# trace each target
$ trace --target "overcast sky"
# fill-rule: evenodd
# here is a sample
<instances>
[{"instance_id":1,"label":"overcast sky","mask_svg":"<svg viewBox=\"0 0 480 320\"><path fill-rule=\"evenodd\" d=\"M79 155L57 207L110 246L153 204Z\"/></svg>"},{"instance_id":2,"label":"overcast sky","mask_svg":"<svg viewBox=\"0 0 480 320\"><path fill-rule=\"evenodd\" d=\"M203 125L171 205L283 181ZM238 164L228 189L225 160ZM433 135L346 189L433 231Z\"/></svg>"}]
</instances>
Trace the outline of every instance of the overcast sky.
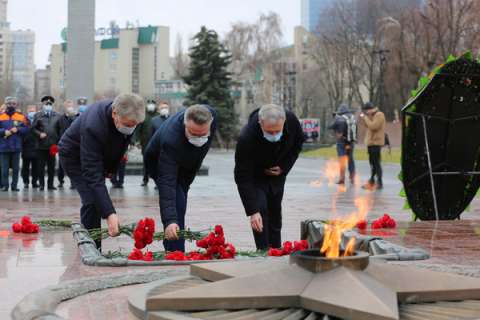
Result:
<instances>
[{"instance_id":1,"label":"overcast sky","mask_svg":"<svg viewBox=\"0 0 480 320\"><path fill-rule=\"evenodd\" d=\"M116 20L120 27L124 27L127 20L134 22L139 21L141 25L164 25L170 27L170 49L173 53L173 44L178 33L186 37L195 34L203 24L223 35L229 30L231 24L238 21L254 22L260 14L274 11L281 16L283 27L285 44L293 43L293 28L300 24L300 0L134 0L96 0L96 27L108 27L109 21ZM67 25L67 0L9 0L8 17L13 29L30 29L36 32L35 62L38 68L43 68L48 62L48 56L51 44L61 42L60 34L62 29Z\"/></svg>"}]
</instances>

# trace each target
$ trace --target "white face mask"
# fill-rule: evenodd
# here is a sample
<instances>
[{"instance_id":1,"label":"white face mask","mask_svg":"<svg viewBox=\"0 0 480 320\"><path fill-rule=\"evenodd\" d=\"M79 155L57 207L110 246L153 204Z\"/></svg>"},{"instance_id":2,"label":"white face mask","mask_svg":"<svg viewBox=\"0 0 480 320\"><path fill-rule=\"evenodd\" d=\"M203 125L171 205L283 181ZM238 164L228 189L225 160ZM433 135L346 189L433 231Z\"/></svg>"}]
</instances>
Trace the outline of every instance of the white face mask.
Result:
<instances>
[{"instance_id":1,"label":"white face mask","mask_svg":"<svg viewBox=\"0 0 480 320\"><path fill-rule=\"evenodd\" d=\"M121 133L125 135L132 135L136 128L136 126L132 127L127 127L121 126L123 127L117 127L117 130Z\"/></svg>"},{"instance_id":2,"label":"white face mask","mask_svg":"<svg viewBox=\"0 0 480 320\"><path fill-rule=\"evenodd\" d=\"M161 116L166 117L169 115L169 110L167 108L163 108L159 110L161 111L159 112Z\"/></svg>"},{"instance_id":3,"label":"white face mask","mask_svg":"<svg viewBox=\"0 0 480 320\"><path fill-rule=\"evenodd\" d=\"M44 111L49 112L51 112L53 110L53 106L48 104L49 105L44 105Z\"/></svg>"},{"instance_id":4,"label":"white face mask","mask_svg":"<svg viewBox=\"0 0 480 320\"><path fill-rule=\"evenodd\" d=\"M197 147L201 147L207 143L208 141L209 136L204 136L202 137L192 137L188 138L189 143Z\"/></svg>"},{"instance_id":5,"label":"white face mask","mask_svg":"<svg viewBox=\"0 0 480 320\"><path fill-rule=\"evenodd\" d=\"M154 104L148 104L147 106L147 110L148 112L152 112L155 111L156 105Z\"/></svg>"}]
</instances>

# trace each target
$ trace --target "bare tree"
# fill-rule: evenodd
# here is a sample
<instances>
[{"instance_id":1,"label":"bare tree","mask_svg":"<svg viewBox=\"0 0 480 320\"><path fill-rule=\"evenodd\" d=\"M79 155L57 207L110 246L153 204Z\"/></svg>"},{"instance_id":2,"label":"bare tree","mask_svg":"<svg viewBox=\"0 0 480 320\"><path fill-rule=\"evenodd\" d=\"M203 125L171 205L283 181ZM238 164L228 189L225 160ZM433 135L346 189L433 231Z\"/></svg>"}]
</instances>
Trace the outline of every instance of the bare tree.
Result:
<instances>
[{"instance_id":1,"label":"bare tree","mask_svg":"<svg viewBox=\"0 0 480 320\"><path fill-rule=\"evenodd\" d=\"M174 56L172 61L172 65L174 72L174 79L182 79L188 74L189 60L188 54L184 51L183 44L183 40L180 34L177 34L175 45L175 49Z\"/></svg>"}]
</instances>

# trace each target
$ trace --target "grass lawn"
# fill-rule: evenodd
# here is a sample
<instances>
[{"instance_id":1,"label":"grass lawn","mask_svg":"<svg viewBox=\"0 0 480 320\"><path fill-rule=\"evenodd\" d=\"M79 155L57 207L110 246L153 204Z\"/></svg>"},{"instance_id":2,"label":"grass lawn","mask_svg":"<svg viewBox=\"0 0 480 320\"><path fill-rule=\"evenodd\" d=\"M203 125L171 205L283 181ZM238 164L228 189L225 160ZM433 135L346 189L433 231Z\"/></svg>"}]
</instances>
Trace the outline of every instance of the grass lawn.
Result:
<instances>
[{"instance_id":1,"label":"grass lawn","mask_svg":"<svg viewBox=\"0 0 480 320\"><path fill-rule=\"evenodd\" d=\"M322 148L314 150L303 152L302 156L317 158L324 158L328 159L337 157L336 148L335 146L332 147ZM400 163L401 156L401 152L400 148L392 148L390 155L387 148L382 148L382 162L393 163ZM357 146L354 151L354 156L355 160L368 160L368 153L366 148Z\"/></svg>"}]
</instances>

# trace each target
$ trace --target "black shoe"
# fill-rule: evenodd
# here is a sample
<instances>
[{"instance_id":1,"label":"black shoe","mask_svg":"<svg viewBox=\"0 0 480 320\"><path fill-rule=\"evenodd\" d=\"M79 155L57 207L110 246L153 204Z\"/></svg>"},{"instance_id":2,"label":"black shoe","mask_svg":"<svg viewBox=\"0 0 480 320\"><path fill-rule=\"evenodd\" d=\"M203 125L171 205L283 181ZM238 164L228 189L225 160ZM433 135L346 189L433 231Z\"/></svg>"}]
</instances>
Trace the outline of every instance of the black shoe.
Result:
<instances>
[{"instance_id":1,"label":"black shoe","mask_svg":"<svg viewBox=\"0 0 480 320\"><path fill-rule=\"evenodd\" d=\"M123 189L123 185L119 184L115 184L117 185L113 185L113 188L119 189Z\"/></svg>"},{"instance_id":2,"label":"black shoe","mask_svg":"<svg viewBox=\"0 0 480 320\"><path fill-rule=\"evenodd\" d=\"M49 190L53 191L56 190L57 190L57 188L53 186L49 186L48 189Z\"/></svg>"},{"instance_id":3,"label":"black shoe","mask_svg":"<svg viewBox=\"0 0 480 320\"><path fill-rule=\"evenodd\" d=\"M32 188L39 188L39 185L37 184L32 184Z\"/></svg>"},{"instance_id":4,"label":"black shoe","mask_svg":"<svg viewBox=\"0 0 480 320\"><path fill-rule=\"evenodd\" d=\"M44 186L40 186L39 189L40 191L44 191Z\"/></svg>"},{"instance_id":5,"label":"black shoe","mask_svg":"<svg viewBox=\"0 0 480 320\"><path fill-rule=\"evenodd\" d=\"M28 184L24 184L24 189L28 190L29 189L29 185Z\"/></svg>"},{"instance_id":6,"label":"black shoe","mask_svg":"<svg viewBox=\"0 0 480 320\"><path fill-rule=\"evenodd\" d=\"M143 187L147 186L148 184L149 183L144 181L141 185Z\"/></svg>"},{"instance_id":7,"label":"black shoe","mask_svg":"<svg viewBox=\"0 0 480 320\"><path fill-rule=\"evenodd\" d=\"M345 183L345 181L344 180L340 180L335 183L339 185L344 185Z\"/></svg>"},{"instance_id":8,"label":"black shoe","mask_svg":"<svg viewBox=\"0 0 480 320\"><path fill-rule=\"evenodd\" d=\"M16 187L11 187L11 191L17 192L21 191Z\"/></svg>"},{"instance_id":9,"label":"black shoe","mask_svg":"<svg viewBox=\"0 0 480 320\"><path fill-rule=\"evenodd\" d=\"M1 190L5 192L6 192L10 189L7 187L3 187Z\"/></svg>"},{"instance_id":10,"label":"black shoe","mask_svg":"<svg viewBox=\"0 0 480 320\"><path fill-rule=\"evenodd\" d=\"M383 183L377 183L376 186L376 190L380 190L383 189Z\"/></svg>"},{"instance_id":11,"label":"black shoe","mask_svg":"<svg viewBox=\"0 0 480 320\"><path fill-rule=\"evenodd\" d=\"M75 186L71 185L70 188L70 190L75 190L76 189Z\"/></svg>"},{"instance_id":12,"label":"black shoe","mask_svg":"<svg viewBox=\"0 0 480 320\"><path fill-rule=\"evenodd\" d=\"M63 188L64 182L60 182L58 186L58 188Z\"/></svg>"}]
</instances>

